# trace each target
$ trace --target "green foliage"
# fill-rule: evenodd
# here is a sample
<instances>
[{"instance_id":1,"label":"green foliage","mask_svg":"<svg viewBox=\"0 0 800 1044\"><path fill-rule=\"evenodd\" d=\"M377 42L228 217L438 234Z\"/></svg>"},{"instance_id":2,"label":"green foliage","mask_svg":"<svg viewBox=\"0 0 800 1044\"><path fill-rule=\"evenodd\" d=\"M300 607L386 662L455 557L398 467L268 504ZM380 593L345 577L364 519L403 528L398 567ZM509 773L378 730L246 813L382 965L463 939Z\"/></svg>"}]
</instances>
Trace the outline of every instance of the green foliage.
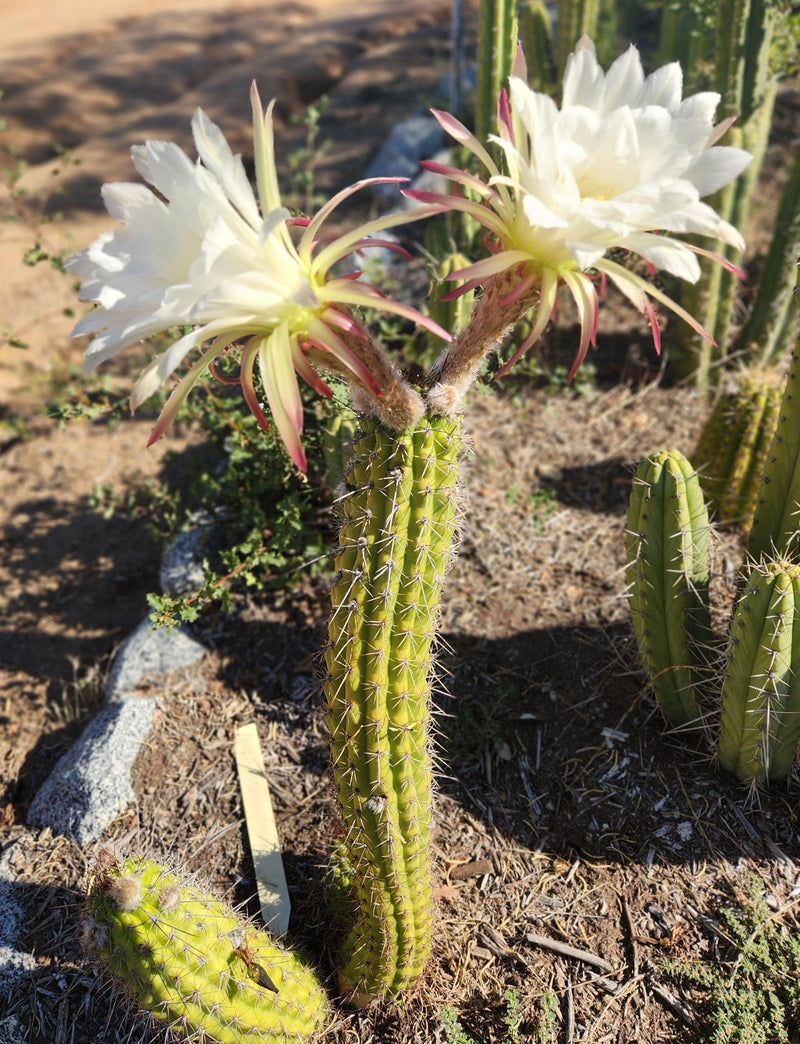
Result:
<instances>
[{"instance_id":1,"label":"green foliage","mask_svg":"<svg viewBox=\"0 0 800 1044\"><path fill-rule=\"evenodd\" d=\"M212 602L229 611L235 592L247 588L255 591L289 583L305 565L319 567L325 560L325 532L319 517L326 495L319 472L306 479L293 467L274 426L263 432L237 392L204 383L189 398L180 418L203 432L205 451L193 468L188 487L181 497L178 529L190 527L199 508L209 516L214 527L204 564L205 581L198 590L180 597L152 593L148 598L154 622L162 626L191 621ZM323 465L322 442L327 413L307 406L304 439L311 460ZM170 454L171 463L177 463L180 455Z\"/></svg>"},{"instance_id":2,"label":"green foliage","mask_svg":"<svg viewBox=\"0 0 800 1044\"><path fill-rule=\"evenodd\" d=\"M558 1000L554 992L549 989L542 995L538 1010L533 1017L532 1035L522 1032L523 1019L519 994L514 988L510 987L505 990L503 997L505 1008L503 1015L504 1032L501 1044L557 1044L560 1018ZM445 1044L476 1044L472 1037L465 1031L460 1022L455 1008L449 1005L440 1010L440 1026Z\"/></svg>"},{"instance_id":3,"label":"green foliage","mask_svg":"<svg viewBox=\"0 0 800 1044\"><path fill-rule=\"evenodd\" d=\"M307 215L311 215L326 198L315 191L316 170L325 153L331 145L330 140L319 141L320 123L326 111L329 99L324 94L303 113L293 116L291 121L294 125L305 127L305 139L304 144L289 154L288 159L290 183L290 190L288 195L289 205Z\"/></svg>"},{"instance_id":4,"label":"green foliage","mask_svg":"<svg viewBox=\"0 0 800 1044\"><path fill-rule=\"evenodd\" d=\"M752 878L748 901L740 908L723 908L719 914L723 929L718 952L713 961L701 962L666 960L662 967L669 977L686 986L698 990L703 1000L702 1009L706 1020L709 1044L791 1044L800 1038L800 934L796 923L782 923L784 918L770 912L765 900L763 886L757 877Z\"/></svg>"}]
</instances>

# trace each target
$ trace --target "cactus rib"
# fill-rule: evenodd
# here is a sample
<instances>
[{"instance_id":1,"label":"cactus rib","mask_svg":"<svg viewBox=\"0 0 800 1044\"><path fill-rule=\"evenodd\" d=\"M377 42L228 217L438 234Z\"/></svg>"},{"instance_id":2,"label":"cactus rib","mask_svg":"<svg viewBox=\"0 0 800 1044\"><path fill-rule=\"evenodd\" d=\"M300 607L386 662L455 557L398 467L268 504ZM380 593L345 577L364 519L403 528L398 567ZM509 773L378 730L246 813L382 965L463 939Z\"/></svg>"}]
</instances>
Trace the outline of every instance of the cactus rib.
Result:
<instances>
[{"instance_id":1,"label":"cactus rib","mask_svg":"<svg viewBox=\"0 0 800 1044\"><path fill-rule=\"evenodd\" d=\"M431 809L430 714L430 661L442 585L455 532L457 460L460 441L458 422L444 418L422 419L415 428L393 433L372 422L354 441L355 458L347 478L348 492L342 501L342 521L326 661L327 675L325 686L334 773L347 832L344 839L360 913L345 945L340 987L357 1006L380 996L395 996L420 976L431 948L432 892L429 859Z\"/></svg>"}]
</instances>

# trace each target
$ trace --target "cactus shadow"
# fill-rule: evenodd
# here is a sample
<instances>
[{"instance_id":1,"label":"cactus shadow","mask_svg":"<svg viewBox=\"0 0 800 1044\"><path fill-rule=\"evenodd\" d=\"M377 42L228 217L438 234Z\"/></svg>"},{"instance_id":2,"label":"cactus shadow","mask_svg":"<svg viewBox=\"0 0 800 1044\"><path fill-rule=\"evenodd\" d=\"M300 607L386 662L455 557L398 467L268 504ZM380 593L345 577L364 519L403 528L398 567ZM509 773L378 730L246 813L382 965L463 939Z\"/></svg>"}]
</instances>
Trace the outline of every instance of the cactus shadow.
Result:
<instances>
[{"instance_id":1,"label":"cactus shadow","mask_svg":"<svg viewBox=\"0 0 800 1044\"><path fill-rule=\"evenodd\" d=\"M715 709L703 730L677 732L665 723L638 670L634 639L627 622L602 626L568 625L526 630L498 640L455 634L445 635L451 652L440 658L448 692L439 695L438 729L443 793L463 805L469 813L517 844L569 860L584 858L618 864L690 864L712 859L775 858L776 847L790 859L800 858L796 812L798 784L793 779L755 794L717 769L713 762Z\"/></svg>"}]
</instances>

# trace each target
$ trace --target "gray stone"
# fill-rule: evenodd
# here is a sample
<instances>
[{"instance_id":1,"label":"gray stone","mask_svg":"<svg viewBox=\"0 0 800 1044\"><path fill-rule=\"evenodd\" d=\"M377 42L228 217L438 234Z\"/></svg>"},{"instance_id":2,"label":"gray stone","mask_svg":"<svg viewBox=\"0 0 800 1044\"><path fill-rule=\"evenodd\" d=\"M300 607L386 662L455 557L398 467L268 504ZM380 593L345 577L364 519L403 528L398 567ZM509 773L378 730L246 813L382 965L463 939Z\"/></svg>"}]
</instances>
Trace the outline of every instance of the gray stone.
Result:
<instances>
[{"instance_id":1,"label":"gray stone","mask_svg":"<svg viewBox=\"0 0 800 1044\"><path fill-rule=\"evenodd\" d=\"M443 131L434 117L429 115L415 115L399 122L392 130L368 169L366 177L406 177L412 180L420 174L420 161L431 156L441 148L444 138ZM380 196L395 203L400 199L398 187L394 185L377 185L372 188Z\"/></svg>"},{"instance_id":2,"label":"gray stone","mask_svg":"<svg viewBox=\"0 0 800 1044\"><path fill-rule=\"evenodd\" d=\"M200 588L205 580L203 561L207 542L213 528L213 520L207 511L196 511L192 517L193 527L187 531L178 533L163 552L159 572L159 580L162 591L174 597L184 595Z\"/></svg>"},{"instance_id":3,"label":"gray stone","mask_svg":"<svg viewBox=\"0 0 800 1044\"><path fill-rule=\"evenodd\" d=\"M26 1044L27 1038L23 1025L16 1016L11 1015L0 1020L0 1044Z\"/></svg>"},{"instance_id":4,"label":"gray stone","mask_svg":"<svg viewBox=\"0 0 800 1044\"><path fill-rule=\"evenodd\" d=\"M28 824L37 827L50 827L54 833L64 835L82 846L98 839L107 827L134 799L130 776L134 760L152 725L156 707L156 699L139 697L114 701L101 709L72 748L63 755L32 801L28 813Z\"/></svg>"},{"instance_id":5,"label":"gray stone","mask_svg":"<svg viewBox=\"0 0 800 1044\"><path fill-rule=\"evenodd\" d=\"M0 859L0 998L8 999L19 980L31 973L36 966L33 956L18 948L18 937L24 921L25 911L20 898L20 889L16 882L16 876L11 866L11 859L16 846L10 845ZM16 1040L11 1034L12 1026L4 1026L9 1020L0 1021L0 1044L7 1038L11 1044ZM24 1037L20 1037L19 1041L24 1041Z\"/></svg>"},{"instance_id":6,"label":"gray stone","mask_svg":"<svg viewBox=\"0 0 800 1044\"><path fill-rule=\"evenodd\" d=\"M171 671L192 665L205 655L205 648L191 636L185 628L152 628L149 619L145 619L125 641L117 654L106 685L106 695L108 700L117 700L136 693L145 682L157 680L159 676Z\"/></svg>"}]
</instances>

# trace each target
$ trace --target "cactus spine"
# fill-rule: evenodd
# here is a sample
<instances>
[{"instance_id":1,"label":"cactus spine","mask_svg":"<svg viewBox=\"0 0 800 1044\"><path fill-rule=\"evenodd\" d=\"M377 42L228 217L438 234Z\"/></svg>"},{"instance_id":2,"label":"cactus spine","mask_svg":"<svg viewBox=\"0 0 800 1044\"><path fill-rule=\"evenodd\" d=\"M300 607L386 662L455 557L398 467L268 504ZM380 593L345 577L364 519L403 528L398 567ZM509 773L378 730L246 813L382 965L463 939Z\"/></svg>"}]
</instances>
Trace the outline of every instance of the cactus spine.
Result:
<instances>
[{"instance_id":1,"label":"cactus spine","mask_svg":"<svg viewBox=\"0 0 800 1044\"><path fill-rule=\"evenodd\" d=\"M720 522L740 524L745 531L749 530L756 510L761 481L778 420L782 394L777 372L773 370L750 370L739 372L733 379L732 390L719 398L702 431L692 458L710 509L716 512Z\"/></svg>"},{"instance_id":2,"label":"cactus spine","mask_svg":"<svg viewBox=\"0 0 800 1044\"><path fill-rule=\"evenodd\" d=\"M725 675L722 719L718 755L721 766L744 780L785 778L791 770L800 733L800 567L784 559L755 566L745 579L745 586L735 611L731 631L729 661Z\"/></svg>"},{"instance_id":3,"label":"cactus spine","mask_svg":"<svg viewBox=\"0 0 800 1044\"><path fill-rule=\"evenodd\" d=\"M224 1044L299 1044L309 1039L323 1025L327 1010L327 999L315 975L290 953L277 945L266 932L244 924L225 904L194 887L187 886L165 867L144 859L130 859L102 876L90 895L89 908L100 929L101 954L115 975L154 1016L188 1037Z\"/></svg>"},{"instance_id":4,"label":"cactus spine","mask_svg":"<svg viewBox=\"0 0 800 1044\"><path fill-rule=\"evenodd\" d=\"M697 692L703 681L703 650L711 636L708 602L709 562L709 524L699 482L687 459L678 451L665 451L644 460L637 470L630 501L626 531L627 575L634 628L641 656L664 714L675 726L696 723L703 717Z\"/></svg>"},{"instance_id":5,"label":"cactus spine","mask_svg":"<svg viewBox=\"0 0 800 1044\"><path fill-rule=\"evenodd\" d=\"M415 427L398 433L370 421L354 441L355 457L347 478L333 591L325 689L334 774L346 828L345 844L359 910L355 924L345 944L339 988L357 1005L396 995L419 977L431 952L432 885L429 861L432 775L429 749L431 652L441 591L455 533L457 463L460 440L457 420L425 417Z\"/></svg>"}]
</instances>

